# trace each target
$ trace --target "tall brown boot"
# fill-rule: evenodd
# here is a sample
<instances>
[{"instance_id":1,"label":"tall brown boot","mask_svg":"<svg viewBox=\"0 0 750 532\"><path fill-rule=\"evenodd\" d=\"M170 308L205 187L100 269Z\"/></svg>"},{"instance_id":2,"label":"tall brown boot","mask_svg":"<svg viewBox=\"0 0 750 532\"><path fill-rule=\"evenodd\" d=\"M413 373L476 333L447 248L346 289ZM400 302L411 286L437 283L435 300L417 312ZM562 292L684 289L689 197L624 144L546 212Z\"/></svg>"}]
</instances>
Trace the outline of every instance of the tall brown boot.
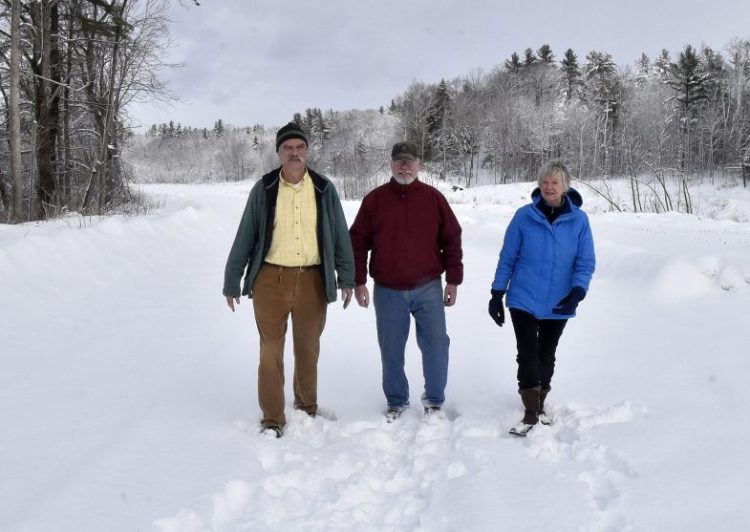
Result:
<instances>
[{"instance_id":1,"label":"tall brown boot","mask_svg":"<svg viewBox=\"0 0 750 532\"><path fill-rule=\"evenodd\" d=\"M552 423L552 420L550 416L548 416L545 410L545 400L547 396L551 389L551 386L541 387L540 392L539 404L538 417L540 422L545 425L548 425Z\"/></svg>"},{"instance_id":2,"label":"tall brown boot","mask_svg":"<svg viewBox=\"0 0 750 532\"><path fill-rule=\"evenodd\" d=\"M525 409L524 418L522 419L522 423L528 425L534 425L538 423L538 413L540 409L540 396L541 388L539 386L531 388L520 390L519 391Z\"/></svg>"}]
</instances>

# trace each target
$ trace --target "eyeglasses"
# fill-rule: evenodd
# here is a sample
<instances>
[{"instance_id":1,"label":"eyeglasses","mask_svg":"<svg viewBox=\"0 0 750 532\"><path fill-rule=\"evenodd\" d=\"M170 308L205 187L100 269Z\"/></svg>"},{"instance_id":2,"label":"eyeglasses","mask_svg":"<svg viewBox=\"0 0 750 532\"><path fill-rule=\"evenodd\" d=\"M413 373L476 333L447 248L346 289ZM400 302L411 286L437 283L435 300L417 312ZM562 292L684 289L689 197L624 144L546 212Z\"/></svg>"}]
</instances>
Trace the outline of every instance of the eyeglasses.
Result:
<instances>
[{"instance_id":1,"label":"eyeglasses","mask_svg":"<svg viewBox=\"0 0 750 532\"><path fill-rule=\"evenodd\" d=\"M413 165L418 163L418 159L406 158L397 158L391 160L392 164L399 165L404 165L408 166Z\"/></svg>"}]
</instances>

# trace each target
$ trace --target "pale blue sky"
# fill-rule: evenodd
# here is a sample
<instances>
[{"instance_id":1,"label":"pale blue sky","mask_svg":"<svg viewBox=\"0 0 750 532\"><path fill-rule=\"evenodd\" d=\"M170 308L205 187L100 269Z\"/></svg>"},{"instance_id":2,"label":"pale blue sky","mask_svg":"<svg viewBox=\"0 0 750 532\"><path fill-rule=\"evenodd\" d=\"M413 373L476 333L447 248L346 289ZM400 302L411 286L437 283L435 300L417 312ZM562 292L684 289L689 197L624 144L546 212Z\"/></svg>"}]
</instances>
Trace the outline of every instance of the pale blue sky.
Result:
<instances>
[{"instance_id":1,"label":"pale blue sky","mask_svg":"<svg viewBox=\"0 0 750 532\"><path fill-rule=\"evenodd\" d=\"M347 0L274 1L270 0L201 0L201 6L186 9L173 2L171 33L177 44L169 58L186 66L165 73L171 89L181 99L171 107L140 105L131 108L132 118L146 126L171 120L196 127L209 127L219 118L234 125L282 125L309 106L337 110L385 107L414 80L432 83L479 71L487 73L513 53L549 44L558 60L571 47L583 63L588 52L598 50L611 53L618 65L632 65L643 51L653 58L665 47L673 57L689 43L699 48L703 43L721 52L732 38L750 39L750 4L745 0L602 0L598 1L506 0L381 0L366 3Z\"/></svg>"}]
</instances>

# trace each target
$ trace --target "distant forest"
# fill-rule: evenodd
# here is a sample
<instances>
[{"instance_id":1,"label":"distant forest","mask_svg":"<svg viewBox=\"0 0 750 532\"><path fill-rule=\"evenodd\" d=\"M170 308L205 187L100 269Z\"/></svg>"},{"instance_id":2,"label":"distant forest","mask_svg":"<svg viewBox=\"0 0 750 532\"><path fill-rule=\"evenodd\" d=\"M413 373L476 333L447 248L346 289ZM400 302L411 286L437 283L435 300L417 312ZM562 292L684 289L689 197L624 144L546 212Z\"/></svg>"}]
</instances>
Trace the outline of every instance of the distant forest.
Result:
<instances>
[{"instance_id":1,"label":"distant forest","mask_svg":"<svg viewBox=\"0 0 750 532\"><path fill-rule=\"evenodd\" d=\"M310 138L310 165L337 180L344 196L357 199L388 173L388 147L397 140L410 140L419 147L426 177L464 187L529 180L547 159L563 159L579 181L625 177L632 180L635 198L641 185L653 188L670 181L678 184L678 193L687 199L691 178L736 179L750 163L750 40L735 39L721 51L687 45L673 57L665 50L655 59L643 55L628 66L617 66L608 52L592 51L580 59L570 48L558 57L548 45L513 54L489 73L477 73L434 84L415 82L378 110L337 110L305 109L289 118L305 128ZM0 0L0 35L3 53L0 71L4 125L0 133L0 221L25 221L74 212L88 214L112 212L132 202L131 181L194 182L252 179L276 165L273 137L280 124L239 125L230 117L219 117L211 127L187 126L179 120L153 126L144 134L132 135L127 114L128 105L135 100L168 98L159 74L169 35L165 15L168 0L36 1Z\"/></svg>"},{"instance_id":2,"label":"distant forest","mask_svg":"<svg viewBox=\"0 0 750 532\"><path fill-rule=\"evenodd\" d=\"M750 152L750 40L734 40L724 55L711 49L687 46L673 58L665 49L656 59L643 55L632 66L618 67L607 52L591 51L582 61L570 48L558 59L548 45L514 54L489 74L476 74L434 84L415 82L380 110L343 111L308 109L289 118L304 127L311 140L311 166L345 181L347 190L356 195L368 190L374 175L387 169L387 149L394 140L409 140L419 146L424 166L434 177L467 187L477 184L498 183L532 179L540 165L552 158L564 159L577 179L648 176L658 179L672 178L685 181L694 176L722 178L739 176ZM139 176L150 181L236 180L255 176L274 165L273 134L277 128L226 126L219 120L211 129L186 129L175 123L156 125L136 143L130 159L137 163Z\"/></svg>"}]
</instances>

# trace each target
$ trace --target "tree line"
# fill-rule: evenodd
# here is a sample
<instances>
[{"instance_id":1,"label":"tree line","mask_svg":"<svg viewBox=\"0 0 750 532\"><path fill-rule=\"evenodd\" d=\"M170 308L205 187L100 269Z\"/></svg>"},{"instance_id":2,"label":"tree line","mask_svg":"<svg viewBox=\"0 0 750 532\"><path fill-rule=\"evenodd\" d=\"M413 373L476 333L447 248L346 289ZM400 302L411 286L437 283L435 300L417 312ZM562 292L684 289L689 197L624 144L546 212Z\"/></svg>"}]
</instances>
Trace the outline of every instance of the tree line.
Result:
<instances>
[{"instance_id":1,"label":"tree line","mask_svg":"<svg viewBox=\"0 0 750 532\"><path fill-rule=\"evenodd\" d=\"M139 182L160 182L183 183L234 181L258 177L259 173L275 164L273 137L275 130L267 131L265 126L258 124L242 127L226 124L223 119L217 119L212 128L197 128L172 121L153 126L143 135L136 135L129 140L125 155L133 172Z\"/></svg>"},{"instance_id":2,"label":"tree line","mask_svg":"<svg viewBox=\"0 0 750 532\"><path fill-rule=\"evenodd\" d=\"M666 180L672 177L680 181L682 201L689 205L688 180L691 176L728 176L750 166L750 40L733 39L722 54L708 47L686 46L672 58L666 49L653 59L644 54L630 66L618 66L607 52L591 51L582 59L570 48L558 59L548 45L513 54L489 73L476 72L440 83L414 82L381 109L339 111L310 108L289 117L307 131L310 143L310 165L339 180L345 198L359 197L388 171L388 148L394 141L409 140L418 146L426 173L465 186L532 179L538 167L553 157L565 160L576 178L627 176L632 180L634 205L639 199L640 176L647 174L666 192ZM211 128L184 126L178 121L153 126L144 134L131 134L128 124L127 105L133 101L169 97L158 75L169 39L166 11L170 0L0 0L0 86L3 124L0 135L0 220L15 221L41 219L69 211L103 214L130 200L129 180L188 182L254 178L276 163L273 137L278 126L236 126L219 119Z\"/></svg>"},{"instance_id":3,"label":"tree line","mask_svg":"<svg viewBox=\"0 0 750 532\"><path fill-rule=\"evenodd\" d=\"M144 135L136 135L129 141L126 156L139 180L145 182L173 182L178 183L232 181L258 177L278 165L275 147L275 135L278 128L259 125L237 126L218 118L212 128L196 128L172 121L160 124L153 124ZM390 145L397 139L398 118L384 109L375 110L323 111L318 108L308 108L303 112L295 113L289 120L299 124L307 134L309 146L308 156L310 166L338 180L344 197L351 198L361 197L388 167Z\"/></svg>"},{"instance_id":4,"label":"tree line","mask_svg":"<svg viewBox=\"0 0 750 532\"><path fill-rule=\"evenodd\" d=\"M644 54L630 67L619 68L607 52L592 51L582 60L569 48L558 62L548 44L534 51L528 47L522 56L514 52L500 67L485 75L474 75L432 85L416 82L391 102L390 111L399 118L400 135L418 145L424 160L432 164L441 175L463 175L466 187L479 180L482 170L497 183L531 178L542 163L552 157L566 160L576 177L625 176L669 172L684 176L709 175L738 170L750 151L750 41L737 39L728 44L726 56L708 47L697 49L688 44L673 59L665 49L654 60Z\"/></svg>"},{"instance_id":5,"label":"tree line","mask_svg":"<svg viewBox=\"0 0 750 532\"><path fill-rule=\"evenodd\" d=\"M476 73L433 84L415 81L385 109L338 111L309 108L291 117L309 134L311 165L341 180L346 197L356 197L368 190L378 172L387 171L388 145L397 140L409 140L418 146L425 169L432 175L466 187L484 183L500 183L532 179L537 169L550 158L563 158L578 179L631 177L634 206L641 202L641 186L661 191L661 210L671 210L667 181L677 181L683 209L690 211L688 183L690 176L733 176L750 171L750 41L735 39L727 46L725 55L707 47L685 46L673 59L665 49L654 60L643 54L631 66L619 67L607 52L592 51L582 60L569 48L558 61L549 45L514 54L488 74ZM217 149L217 136L202 132L205 148L216 151L214 169L226 168L208 178L227 179L243 178L249 174L236 168L260 171L273 165L273 129L255 136L242 135L243 128L232 128L225 140L232 148ZM151 127L151 137L158 138L165 161L171 145L163 140L176 127L164 125ZM160 152L151 150L149 165L158 164ZM177 166L170 163L170 174L174 179Z\"/></svg>"}]
</instances>

